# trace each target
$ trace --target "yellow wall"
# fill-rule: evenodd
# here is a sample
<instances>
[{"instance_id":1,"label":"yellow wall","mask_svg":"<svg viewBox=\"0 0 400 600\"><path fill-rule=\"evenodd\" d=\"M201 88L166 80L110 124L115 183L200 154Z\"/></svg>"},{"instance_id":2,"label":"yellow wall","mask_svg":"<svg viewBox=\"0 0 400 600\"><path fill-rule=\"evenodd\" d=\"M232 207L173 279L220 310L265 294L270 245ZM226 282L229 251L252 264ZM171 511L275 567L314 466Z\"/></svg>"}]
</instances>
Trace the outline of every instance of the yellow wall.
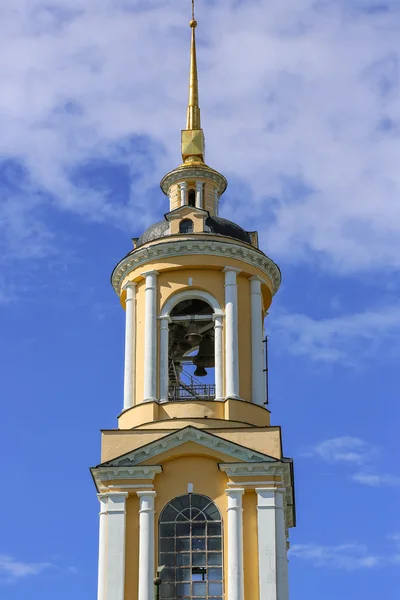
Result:
<instances>
[{"instance_id":1,"label":"yellow wall","mask_svg":"<svg viewBox=\"0 0 400 600\"><path fill-rule=\"evenodd\" d=\"M257 518L257 499L255 491L247 490L243 497L243 523L244 561L244 576L245 600L257 600L259 597L259 588L258 547Z\"/></svg>"},{"instance_id":2,"label":"yellow wall","mask_svg":"<svg viewBox=\"0 0 400 600\"><path fill-rule=\"evenodd\" d=\"M279 427L244 428L240 427L235 429L222 428L218 429L212 429L211 433L221 438L236 443L254 450L277 458L281 458L281 436ZM102 448L101 461L105 462L148 444L172 433L169 429L159 430L136 429L132 430L106 430L102 432ZM158 464L156 461L152 464Z\"/></svg>"},{"instance_id":3,"label":"yellow wall","mask_svg":"<svg viewBox=\"0 0 400 600\"><path fill-rule=\"evenodd\" d=\"M235 422L257 426L270 426L270 414L268 410L255 404L241 400L229 399L225 401L212 401L192 400L177 402L168 402L160 404L153 402L141 403L125 411L119 417L117 426L121 429L129 429L141 427L153 421L165 422L165 420L191 418L204 419L203 426L209 427L213 426L209 423L209 419L225 419L227 427L233 427ZM177 424L173 427L177 429L182 426Z\"/></svg>"},{"instance_id":4,"label":"yellow wall","mask_svg":"<svg viewBox=\"0 0 400 600\"><path fill-rule=\"evenodd\" d=\"M250 282L248 278L240 275L237 277L238 291L238 322L239 344L239 392L241 397L245 400L251 401L252 388L251 365L251 309L250 286ZM260 319L260 328L262 323Z\"/></svg>"}]
</instances>

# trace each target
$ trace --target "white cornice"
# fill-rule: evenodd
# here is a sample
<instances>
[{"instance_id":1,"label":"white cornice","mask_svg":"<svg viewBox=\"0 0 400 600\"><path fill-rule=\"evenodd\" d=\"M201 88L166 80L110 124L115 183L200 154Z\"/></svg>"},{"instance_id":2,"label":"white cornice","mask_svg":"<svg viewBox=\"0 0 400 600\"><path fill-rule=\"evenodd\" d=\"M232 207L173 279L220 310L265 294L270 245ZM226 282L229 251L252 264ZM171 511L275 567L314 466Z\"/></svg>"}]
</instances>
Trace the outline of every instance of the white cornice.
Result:
<instances>
[{"instance_id":1,"label":"white cornice","mask_svg":"<svg viewBox=\"0 0 400 600\"><path fill-rule=\"evenodd\" d=\"M108 481L129 480L149 480L153 481L156 475L162 471L162 467L158 464L153 466L125 466L121 467L109 466L103 466L93 467L91 471L97 487L99 489L103 487L107 487Z\"/></svg>"},{"instance_id":2,"label":"white cornice","mask_svg":"<svg viewBox=\"0 0 400 600\"><path fill-rule=\"evenodd\" d=\"M227 184L226 178L218 172L204 164L199 164L191 166L183 165L165 175L161 181L160 186L163 192L168 195L169 187L175 183L183 182L188 179L194 179L199 178L208 179L214 182L218 187L219 193L221 194L226 190Z\"/></svg>"},{"instance_id":3,"label":"white cornice","mask_svg":"<svg viewBox=\"0 0 400 600\"><path fill-rule=\"evenodd\" d=\"M113 271L111 281L116 294L121 295L121 284L123 280L130 272L147 263L160 259L183 255L198 255L223 256L239 260L258 268L268 277L272 284L273 294L278 290L281 280L280 270L272 260L255 248L230 241L200 239L196 236L189 240L186 236L183 240L175 239L169 241L165 239L156 244L141 246L122 259Z\"/></svg>"}]
</instances>

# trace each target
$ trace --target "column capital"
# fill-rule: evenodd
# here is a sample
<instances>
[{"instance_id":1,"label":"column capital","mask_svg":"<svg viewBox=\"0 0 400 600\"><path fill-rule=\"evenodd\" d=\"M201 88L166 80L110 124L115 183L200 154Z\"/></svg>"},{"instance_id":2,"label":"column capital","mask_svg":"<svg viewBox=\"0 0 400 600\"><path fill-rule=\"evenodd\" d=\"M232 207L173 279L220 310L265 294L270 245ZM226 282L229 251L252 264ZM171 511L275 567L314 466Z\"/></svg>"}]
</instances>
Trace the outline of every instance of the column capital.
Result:
<instances>
[{"instance_id":1,"label":"column capital","mask_svg":"<svg viewBox=\"0 0 400 600\"><path fill-rule=\"evenodd\" d=\"M195 182L196 188L201 189L203 188L204 184L205 183L201 181L197 181Z\"/></svg>"},{"instance_id":2,"label":"column capital","mask_svg":"<svg viewBox=\"0 0 400 600\"><path fill-rule=\"evenodd\" d=\"M256 285L256 283L262 284L266 284L265 279L262 278L256 275L249 277L249 282L250 280L251 284Z\"/></svg>"},{"instance_id":3,"label":"column capital","mask_svg":"<svg viewBox=\"0 0 400 600\"><path fill-rule=\"evenodd\" d=\"M140 490L136 492L137 496L140 498L144 496L156 497L156 491L152 490Z\"/></svg>"},{"instance_id":4,"label":"column capital","mask_svg":"<svg viewBox=\"0 0 400 600\"><path fill-rule=\"evenodd\" d=\"M137 283L133 281L128 281L122 286L122 290L125 291L126 291L129 289L135 289L137 285Z\"/></svg>"},{"instance_id":5,"label":"column capital","mask_svg":"<svg viewBox=\"0 0 400 600\"><path fill-rule=\"evenodd\" d=\"M142 277L146 277L150 275L157 276L159 275L159 272L155 270L149 270L142 273L141 274Z\"/></svg>"},{"instance_id":6,"label":"column capital","mask_svg":"<svg viewBox=\"0 0 400 600\"><path fill-rule=\"evenodd\" d=\"M227 488L226 490L225 488L225 493L228 497L231 496L241 496L245 493L245 489L243 488Z\"/></svg>"},{"instance_id":7,"label":"column capital","mask_svg":"<svg viewBox=\"0 0 400 600\"><path fill-rule=\"evenodd\" d=\"M187 189L188 185L189 184L185 181L181 181L183 182L179 182L178 185L181 187L179 188Z\"/></svg>"},{"instance_id":8,"label":"column capital","mask_svg":"<svg viewBox=\"0 0 400 600\"><path fill-rule=\"evenodd\" d=\"M241 272L243 270L238 268L227 266L221 271L225 273L232 272L233 272L237 274Z\"/></svg>"},{"instance_id":9,"label":"column capital","mask_svg":"<svg viewBox=\"0 0 400 600\"><path fill-rule=\"evenodd\" d=\"M285 488L270 487L268 488L255 488L255 492L257 493L257 508L260 509L268 508L275 509L284 509L284 500Z\"/></svg>"}]
</instances>

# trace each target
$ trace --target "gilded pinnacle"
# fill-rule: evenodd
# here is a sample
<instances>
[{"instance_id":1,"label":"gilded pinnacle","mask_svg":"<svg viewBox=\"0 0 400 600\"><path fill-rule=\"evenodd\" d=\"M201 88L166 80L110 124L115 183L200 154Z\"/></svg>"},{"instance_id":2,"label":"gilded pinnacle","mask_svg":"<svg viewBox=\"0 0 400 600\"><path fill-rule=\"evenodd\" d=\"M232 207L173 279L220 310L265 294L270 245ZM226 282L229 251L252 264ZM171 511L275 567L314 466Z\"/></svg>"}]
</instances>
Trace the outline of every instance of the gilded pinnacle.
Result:
<instances>
[{"instance_id":1,"label":"gilded pinnacle","mask_svg":"<svg viewBox=\"0 0 400 600\"><path fill-rule=\"evenodd\" d=\"M194 16L194 0L192 0L192 18L190 22L191 33L190 63L188 105L187 112L186 129L182 131L182 141L181 150L184 163L204 162L204 135L201 126L199 100L197 63L195 29L198 26Z\"/></svg>"}]
</instances>

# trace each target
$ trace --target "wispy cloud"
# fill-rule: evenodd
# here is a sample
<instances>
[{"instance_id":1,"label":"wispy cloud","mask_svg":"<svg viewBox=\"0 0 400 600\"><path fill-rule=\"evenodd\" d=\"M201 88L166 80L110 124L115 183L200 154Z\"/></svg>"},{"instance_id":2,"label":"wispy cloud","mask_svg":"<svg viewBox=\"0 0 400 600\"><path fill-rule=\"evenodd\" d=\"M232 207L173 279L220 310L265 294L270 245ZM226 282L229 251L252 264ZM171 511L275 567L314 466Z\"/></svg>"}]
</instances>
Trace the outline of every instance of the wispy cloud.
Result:
<instances>
[{"instance_id":1,"label":"wispy cloud","mask_svg":"<svg viewBox=\"0 0 400 600\"><path fill-rule=\"evenodd\" d=\"M329 546L313 544L296 544L291 547L290 551L290 555L303 560L310 562L318 567L328 567L333 569L337 569L351 571L362 569L369 569L391 561L386 557L378 556L370 552L365 546L358 544L346 544L335 546Z\"/></svg>"},{"instance_id":2,"label":"wispy cloud","mask_svg":"<svg viewBox=\"0 0 400 600\"><path fill-rule=\"evenodd\" d=\"M308 448L300 454L300 456L317 458L331 464L341 464L350 468L357 468L358 472L352 473L348 476L350 480L356 483L373 487L392 486L396 486L400 485L400 477L379 471L379 459L381 453L379 449L366 441L356 437L348 436L342 436L335 438L327 439Z\"/></svg>"},{"instance_id":3,"label":"wispy cloud","mask_svg":"<svg viewBox=\"0 0 400 600\"><path fill-rule=\"evenodd\" d=\"M333 318L317 319L301 314L290 314L278 316L271 324L271 329L282 348L294 355L309 357L318 362L331 363L337 363L347 366L359 366L366 360L377 355L380 350L384 351L387 357L390 351L392 358L400 353L400 309L397 305L383 307L377 310L339 316Z\"/></svg>"},{"instance_id":4,"label":"wispy cloud","mask_svg":"<svg viewBox=\"0 0 400 600\"><path fill-rule=\"evenodd\" d=\"M359 472L351 475L350 479L355 482L372 487L393 486L395 487L400 486L400 477L392 475L385 473L373 473Z\"/></svg>"},{"instance_id":5,"label":"wispy cloud","mask_svg":"<svg viewBox=\"0 0 400 600\"><path fill-rule=\"evenodd\" d=\"M53 567L54 565L49 562L41 562L37 563L20 561L9 555L0 555L0 580L2 579L8 582L12 582L21 579L32 576L36 576Z\"/></svg>"},{"instance_id":6,"label":"wispy cloud","mask_svg":"<svg viewBox=\"0 0 400 600\"><path fill-rule=\"evenodd\" d=\"M359 465L370 461L376 455L377 450L368 443L362 439L350 436L339 437L325 440L313 446L303 453L303 456L312 456L317 457L330 463L346 463L350 465Z\"/></svg>"}]
</instances>

